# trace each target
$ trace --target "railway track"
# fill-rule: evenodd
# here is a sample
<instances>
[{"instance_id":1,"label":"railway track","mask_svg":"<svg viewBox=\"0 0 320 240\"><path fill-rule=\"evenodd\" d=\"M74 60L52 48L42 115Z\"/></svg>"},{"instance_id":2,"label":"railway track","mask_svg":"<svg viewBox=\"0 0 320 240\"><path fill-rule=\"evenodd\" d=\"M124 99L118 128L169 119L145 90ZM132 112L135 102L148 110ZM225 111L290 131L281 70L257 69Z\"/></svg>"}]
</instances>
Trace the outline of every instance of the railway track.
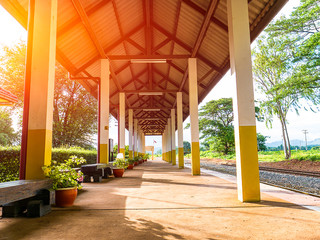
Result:
<instances>
[{"instance_id":1,"label":"railway track","mask_svg":"<svg viewBox=\"0 0 320 240\"><path fill-rule=\"evenodd\" d=\"M259 167L259 170L273 172L296 175L312 177L320 178L320 172L311 172L295 170L283 169L277 168L263 167ZM220 165L236 167L236 165L234 164L222 164Z\"/></svg>"}]
</instances>

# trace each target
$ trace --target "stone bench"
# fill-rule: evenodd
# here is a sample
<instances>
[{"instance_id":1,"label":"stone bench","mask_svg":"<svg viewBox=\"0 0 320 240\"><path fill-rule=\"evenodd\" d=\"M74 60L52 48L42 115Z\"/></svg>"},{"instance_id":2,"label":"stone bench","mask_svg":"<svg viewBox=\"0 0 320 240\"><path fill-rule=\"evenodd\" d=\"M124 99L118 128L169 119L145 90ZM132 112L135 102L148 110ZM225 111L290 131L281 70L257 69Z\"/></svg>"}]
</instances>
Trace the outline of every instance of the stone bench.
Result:
<instances>
[{"instance_id":1,"label":"stone bench","mask_svg":"<svg viewBox=\"0 0 320 240\"><path fill-rule=\"evenodd\" d=\"M42 180L22 180L0 183L0 206L2 206L2 217L15 217L19 216L24 215L25 212L28 217L39 217L51 212L51 206L54 202L54 191L51 190L52 186L52 180L48 179Z\"/></svg>"},{"instance_id":2,"label":"stone bench","mask_svg":"<svg viewBox=\"0 0 320 240\"><path fill-rule=\"evenodd\" d=\"M91 182L91 178L93 178L93 181L96 182L101 182L102 180L102 178L108 178L108 176L112 174L112 171L109 165L107 164L99 163L95 163L97 164L90 164L82 165L81 167L81 171L84 175L83 183L84 182Z\"/></svg>"}]
</instances>

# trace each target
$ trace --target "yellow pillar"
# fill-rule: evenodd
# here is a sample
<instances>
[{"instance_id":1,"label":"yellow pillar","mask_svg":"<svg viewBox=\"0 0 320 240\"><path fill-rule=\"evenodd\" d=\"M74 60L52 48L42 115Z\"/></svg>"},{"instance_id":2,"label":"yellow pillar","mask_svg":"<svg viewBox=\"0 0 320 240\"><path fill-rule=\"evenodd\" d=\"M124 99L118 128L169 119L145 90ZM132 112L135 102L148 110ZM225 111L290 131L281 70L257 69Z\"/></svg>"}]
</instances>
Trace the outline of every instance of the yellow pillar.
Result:
<instances>
[{"instance_id":1,"label":"yellow pillar","mask_svg":"<svg viewBox=\"0 0 320 240\"><path fill-rule=\"evenodd\" d=\"M119 134L120 140L120 144L119 149L121 150L118 152L123 153L124 158L125 156L125 93L121 92L119 94L119 103L120 115L119 119L120 121L119 125L120 129Z\"/></svg>"},{"instance_id":2,"label":"yellow pillar","mask_svg":"<svg viewBox=\"0 0 320 240\"><path fill-rule=\"evenodd\" d=\"M145 136L143 132L141 132L142 144L142 153L145 154Z\"/></svg>"},{"instance_id":3,"label":"yellow pillar","mask_svg":"<svg viewBox=\"0 0 320 240\"><path fill-rule=\"evenodd\" d=\"M168 151L168 162L171 163L172 161L172 147L171 140L172 142L171 135L171 118L169 118L168 121L168 132L167 136L168 142L167 141Z\"/></svg>"},{"instance_id":4,"label":"yellow pillar","mask_svg":"<svg viewBox=\"0 0 320 240\"><path fill-rule=\"evenodd\" d=\"M172 145L171 149L173 150L171 152L172 156L171 154L172 165L176 165L176 150L175 133L175 109L171 109L171 143Z\"/></svg>"},{"instance_id":5,"label":"yellow pillar","mask_svg":"<svg viewBox=\"0 0 320 240\"><path fill-rule=\"evenodd\" d=\"M167 160L167 126L165 126L165 128L163 136L163 158L166 162Z\"/></svg>"},{"instance_id":6,"label":"yellow pillar","mask_svg":"<svg viewBox=\"0 0 320 240\"><path fill-rule=\"evenodd\" d=\"M134 157L138 156L138 136L137 138L138 133L137 129L138 125L138 119L134 119L134 145L133 143L134 149Z\"/></svg>"},{"instance_id":7,"label":"yellow pillar","mask_svg":"<svg viewBox=\"0 0 320 240\"><path fill-rule=\"evenodd\" d=\"M109 151L108 147L109 141L109 75L110 77L109 70L109 60L107 59L101 59L100 62L100 81L99 90L100 112L100 134L99 159L100 157L99 162L102 163L109 163L109 156L108 151Z\"/></svg>"},{"instance_id":8,"label":"yellow pillar","mask_svg":"<svg viewBox=\"0 0 320 240\"><path fill-rule=\"evenodd\" d=\"M248 10L248 0L228 0L228 18L229 40L231 74L235 82L236 88L236 92L233 99L234 117L235 140L236 148L237 176L238 199L243 202L251 202L260 201L259 168L258 164L257 143L255 117L254 97L252 71L251 59L250 38Z\"/></svg>"},{"instance_id":9,"label":"yellow pillar","mask_svg":"<svg viewBox=\"0 0 320 240\"><path fill-rule=\"evenodd\" d=\"M164 131L162 134L162 160L164 160Z\"/></svg>"},{"instance_id":10,"label":"yellow pillar","mask_svg":"<svg viewBox=\"0 0 320 240\"><path fill-rule=\"evenodd\" d=\"M56 39L57 19L57 0L35 0L29 1L28 40L26 64L25 83L25 103L23 121L23 130L21 154L21 160L20 179L40 179L44 177L42 166L51 164L52 133L53 101L55 70Z\"/></svg>"},{"instance_id":11,"label":"yellow pillar","mask_svg":"<svg viewBox=\"0 0 320 240\"><path fill-rule=\"evenodd\" d=\"M182 99L182 92L178 92L177 95L177 122L178 140L178 156L179 168L184 168L184 158L183 139L183 118Z\"/></svg>"},{"instance_id":12,"label":"yellow pillar","mask_svg":"<svg viewBox=\"0 0 320 240\"><path fill-rule=\"evenodd\" d=\"M138 156L141 152L141 135L140 128L138 125L137 134L137 143L138 141L137 146L137 150L138 148L137 152Z\"/></svg>"},{"instance_id":13,"label":"yellow pillar","mask_svg":"<svg viewBox=\"0 0 320 240\"><path fill-rule=\"evenodd\" d=\"M129 109L129 158L133 158L133 110L131 109Z\"/></svg>"},{"instance_id":14,"label":"yellow pillar","mask_svg":"<svg viewBox=\"0 0 320 240\"><path fill-rule=\"evenodd\" d=\"M197 59L195 58L189 58L188 60L189 82L189 102L190 118L191 140L191 154L192 170L192 174L195 175L200 175L200 153L199 140L198 107L198 94L197 71Z\"/></svg>"}]
</instances>

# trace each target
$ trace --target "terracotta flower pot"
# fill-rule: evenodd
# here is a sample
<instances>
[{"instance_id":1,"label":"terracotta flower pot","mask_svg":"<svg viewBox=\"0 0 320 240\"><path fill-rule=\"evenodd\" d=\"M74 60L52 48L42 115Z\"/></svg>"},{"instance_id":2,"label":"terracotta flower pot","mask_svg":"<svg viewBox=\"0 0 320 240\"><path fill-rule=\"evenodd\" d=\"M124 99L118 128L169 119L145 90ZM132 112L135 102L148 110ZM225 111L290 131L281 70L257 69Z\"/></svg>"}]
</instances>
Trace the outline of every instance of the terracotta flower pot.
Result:
<instances>
[{"instance_id":1,"label":"terracotta flower pot","mask_svg":"<svg viewBox=\"0 0 320 240\"><path fill-rule=\"evenodd\" d=\"M134 166L137 166L138 164L138 162L134 162Z\"/></svg>"},{"instance_id":2,"label":"terracotta flower pot","mask_svg":"<svg viewBox=\"0 0 320 240\"><path fill-rule=\"evenodd\" d=\"M133 164L129 164L127 168L128 169L133 169L134 165Z\"/></svg>"},{"instance_id":3,"label":"terracotta flower pot","mask_svg":"<svg viewBox=\"0 0 320 240\"><path fill-rule=\"evenodd\" d=\"M114 176L118 178L123 176L124 172L124 169L113 169L113 172Z\"/></svg>"},{"instance_id":4,"label":"terracotta flower pot","mask_svg":"<svg viewBox=\"0 0 320 240\"><path fill-rule=\"evenodd\" d=\"M61 207L68 207L72 206L77 196L77 187L72 187L70 188L60 188L56 189L55 194L55 202L56 206Z\"/></svg>"}]
</instances>

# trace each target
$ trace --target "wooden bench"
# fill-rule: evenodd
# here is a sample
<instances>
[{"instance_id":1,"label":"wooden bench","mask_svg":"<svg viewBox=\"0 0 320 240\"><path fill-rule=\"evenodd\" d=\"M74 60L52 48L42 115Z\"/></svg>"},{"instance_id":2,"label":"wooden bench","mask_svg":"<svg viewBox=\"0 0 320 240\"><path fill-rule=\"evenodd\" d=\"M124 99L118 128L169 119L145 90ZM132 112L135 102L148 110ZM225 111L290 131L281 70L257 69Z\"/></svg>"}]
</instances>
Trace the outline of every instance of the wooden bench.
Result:
<instances>
[{"instance_id":1,"label":"wooden bench","mask_svg":"<svg viewBox=\"0 0 320 240\"><path fill-rule=\"evenodd\" d=\"M52 180L48 179L42 180L22 180L0 183L0 206L2 206L2 217L15 217L20 216L25 214L29 217L39 217L45 215L51 211L51 206L54 202L54 191L50 190L52 187Z\"/></svg>"},{"instance_id":2,"label":"wooden bench","mask_svg":"<svg viewBox=\"0 0 320 240\"><path fill-rule=\"evenodd\" d=\"M81 171L84 175L83 183L84 182L91 182L91 178L93 178L93 181L96 182L101 182L102 178L108 178L108 176L112 174L112 172L110 166L107 164L101 163L98 163L94 164L90 164L82 165L81 167Z\"/></svg>"}]
</instances>

